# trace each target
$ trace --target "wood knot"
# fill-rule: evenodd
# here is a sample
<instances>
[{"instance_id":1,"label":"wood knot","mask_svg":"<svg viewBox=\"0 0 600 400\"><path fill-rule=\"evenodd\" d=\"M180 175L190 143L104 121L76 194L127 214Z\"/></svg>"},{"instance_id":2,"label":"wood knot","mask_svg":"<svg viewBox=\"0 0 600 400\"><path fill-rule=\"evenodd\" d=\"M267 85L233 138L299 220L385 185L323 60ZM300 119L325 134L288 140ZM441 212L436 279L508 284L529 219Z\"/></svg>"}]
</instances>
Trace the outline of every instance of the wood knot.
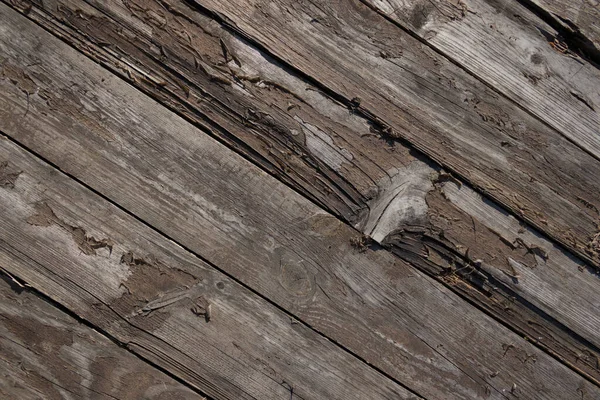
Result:
<instances>
[{"instance_id":1,"label":"wood knot","mask_svg":"<svg viewBox=\"0 0 600 400\"><path fill-rule=\"evenodd\" d=\"M194 302L190 309L195 316L203 317L207 323L211 321L211 304L204 297L200 296Z\"/></svg>"}]
</instances>

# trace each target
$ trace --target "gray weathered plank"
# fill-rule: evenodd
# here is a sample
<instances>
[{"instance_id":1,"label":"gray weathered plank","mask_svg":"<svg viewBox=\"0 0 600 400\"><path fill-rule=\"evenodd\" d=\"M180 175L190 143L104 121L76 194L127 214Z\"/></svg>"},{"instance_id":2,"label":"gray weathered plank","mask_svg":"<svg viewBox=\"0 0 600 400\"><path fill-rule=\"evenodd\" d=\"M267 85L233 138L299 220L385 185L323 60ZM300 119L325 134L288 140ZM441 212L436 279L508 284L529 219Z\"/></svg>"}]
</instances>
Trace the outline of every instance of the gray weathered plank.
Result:
<instances>
[{"instance_id":1,"label":"gray weathered plank","mask_svg":"<svg viewBox=\"0 0 600 400\"><path fill-rule=\"evenodd\" d=\"M20 286L5 274L0 281L0 396L5 399L33 400L46 399L162 399L199 400L205 398L121 348L96 331L80 323L72 317Z\"/></svg>"},{"instance_id":2,"label":"gray weathered plank","mask_svg":"<svg viewBox=\"0 0 600 400\"><path fill-rule=\"evenodd\" d=\"M579 393L597 397L598 388L469 305L443 287L386 252L354 249L355 232L305 199L105 71L5 7L1 7L5 27L0 46L4 55L9 53L14 78L2 80L2 129L18 140L213 263L219 266L323 333L428 398L503 398L511 392L530 398L578 397ZM38 235L42 247L20 251L42 257L48 253L44 242L57 236L56 228L29 227L25 232ZM21 227L36 211L30 205L19 212L10 208L10 222ZM56 215L73 227L78 222L58 200L51 203ZM42 269L33 274L18 268L24 279L38 287ZM51 268L63 268L61 275L77 270L77 265L58 263ZM71 236L63 233L61 240L80 256ZM20 88L32 81L36 90L27 97ZM107 230L88 230L96 238L107 238ZM25 179L14 189L32 194ZM24 246L23 240L7 237L12 247ZM113 285L119 293L126 291L115 280ZM60 293L64 293L49 280L43 281ZM94 279L90 279L91 291L97 296ZM63 194L48 190L42 196ZM189 320L189 307L181 311ZM44 64L35 63L35 58L43 58ZM109 238L117 243L127 238ZM42 184L50 178L34 179Z\"/></svg>"},{"instance_id":3,"label":"gray weathered plank","mask_svg":"<svg viewBox=\"0 0 600 400\"><path fill-rule=\"evenodd\" d=\"M591 307L575 308L577 304L598 304L600 293L595 286L594 271L586 269L573 257L542 239L531 241L539 236L524 225L515 227L512 218L481 199L467 196L465 200L473 202L453 204L439 185L429 183L445 179L436 167L423 164L401 144L385 145L373 134L367 121L321 93L313 86L283 68L243 41L225 31L213 20L191 10L181 2L89 2L98 9L70 0L61 0L56 2L45 2L43 9L33 8L28 15L93 59L118 73L169 107L173 102L162 94L167 91L181 105L203 104L203 95L222 99L221 103L238 110L228 113L216 106L211 109L223 121L231 123L229 127L237 137L251 145L248 138L261 132L257 130L245 137L245 129L234 128L235 120L230 116L244 114L244 107L252 107L256 115L264 112L271 126L278 126L277 134L285 139L286 158L278 161L282 174L295 174L298 163L303 165L302 173L308 182L320 179L324 187L303 185L299 189L304 194L319 190L324 194L336 192L333 181L344 181L364 197L354 198L359 212L347 214L325 196L324 204L348 221L358 220L357 228L378 240L397 229L409 228L412 232L385 242L395 253L411 262L516 331L596 382L600 381L597 359L600 327ZM532 271L540 288L553 287L556 293L550 297L534 286L525 291L501 280L487 269L474 274L470 266L479 259L499 269L510 268L508 257L533 266L541 262L534 257L532 246L548 252L551 273L541 267ZM142 66L154 76L153 80L168 83L159 90L145 83L145 76L123 71L129 65ZM201 57L219 78L217 84L203 71L197 69L195 57ZM261 142L276 148L283 142L275 136L263 136ZM556 297L570 300L561 307L554 307ZM177 112L196 122L195 116L176 108ZM193 55L189 43L201 49L201 54ZM339 179L331 180L326 168L339 175ZM321 161L322 167L314 163L302 164L304 160ZM159 46L168 57L154 54ZM252 153L242 150L246 156L255 161ZM183 76L176 76L169 72L171 68ZM57 19L45 18L46 11ZM231 54L224 54L223 42ZM314 193L310 198L319 198L319 193ZM438 252L439 257L427 256ZM488 207L484 213L476 211Z\"/></svg>"},{"instance_id":4,"label":"gray weathered plank","mask_svg":"<svg viewBox=\"0 0 600 400\"><path fill-rule=\"evenodd\" d=\"M559 33L515 0L469 0L454 2L443 0L424 0L407 2L403 0L363 0L385 16L413 32L435 48L542 120L555 128L563 135L600 160L600 71L572 51L566 51Z\"/></svg>"},{"instance_id":5,"label":"gray weathered plank","mask_svg":"<svg viewBox=\"0 0 600 400\"><path fill-rule=\"evenodd\" d=\"M233 30L250 38L286 62L319 82L356 107L360 111L370 115L392 129L392 136L405 139L436 161L452 170L508 208L594 264L600 265L599 251L592 241L598 232L598 213L583 206L580 201L599 191L598 175L587 175L600 166L598 160L497 93L357 0L334 1L326 2L279 0L265 4L261 1L236 1L196 0L197 4L211 11ZM597 196L590 201L598 209Z\"/></svg>"},{"instance_id":6,"label":"gray weathered plank","mask_svg":"<svg viewBox=\"0 0 600 400\"><path fill-rule=\"evenodd\" d=\"M0 158L11 177L0 189L1 217L3 222L0 228L0 267L43 293L109 334L128 348L216 399L266 399L299 398L310 399L333 398L337 399L392 398L413 399L417 397L323 337L267 302L122 211L4 138L0 143ZM119 396L126 394L123 388L117 388Z\"/></svg>"},{"instance_id":7,"label":"gray weathered plank","mask_svg":"<svg viewBox=\"0 0 600 400\"><path fill-rule=\"evenodd\" d=\"M600 299L597 295L600 274L593 270L590 271L536 232L526 229L512 216L485 201L477 194L465 186L460 187L451 182L443 183L442 193L462 210L478 220L509 247L511 243L515 248L512 252L506 251L499 255L498 260L487 261L484 255L472 254L474 258L485 260L482 267L496 278L506 284L517 294L549 315L556 316L574 332L593 342L596 347L600 347L598 332L600 317L597 312L600 307ZM501 245L486 246L491 253L502 247ZM478 235L478 240L486 240L486 234ZM519 277L513 280L511 274ZM519 257L519 252L527 257ZM514 261L506 263L507 258ZM512 272L511 267L517 269ZM523 247L518 247L521 242Z\"/></svg>"}]
</instances>

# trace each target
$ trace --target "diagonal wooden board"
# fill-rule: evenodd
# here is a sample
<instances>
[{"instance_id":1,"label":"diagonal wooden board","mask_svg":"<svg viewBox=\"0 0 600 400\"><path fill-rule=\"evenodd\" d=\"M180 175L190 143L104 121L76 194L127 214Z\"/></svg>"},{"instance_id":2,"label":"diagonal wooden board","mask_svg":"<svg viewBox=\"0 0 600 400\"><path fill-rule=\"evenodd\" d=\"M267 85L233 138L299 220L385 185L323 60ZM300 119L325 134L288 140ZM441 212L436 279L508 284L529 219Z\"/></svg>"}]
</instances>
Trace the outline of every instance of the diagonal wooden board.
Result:
<instances>
[{"instance_id":1,"label":"diagonal wooden board","mask_svg":"<svg viewBox=\"0 0 600 400\"><path fill-rule=\"evenodd\" d=\"M169 112L82 57L2 5L4 25L2 49L25 75L4 85L2 109L7 117L2 129L113 200L248 285L368 361L426 396L450 398L503 398L510 391L532 398L576 397L581 392L594 397L598 389L516 335L503 328L443 288L383 251L358 252L350 243L356 233ZM22 227L36 210L31 206L10 220ZM26 96L18 86L28 80L37 79L35 95ZM58 202L52 203L63 223L71 213ZM98 240L107 236L106 230L87 229ZM44 64L33 65L27 57L43 57ZM30 228L25 232L45 235L43 230ZM23 246L22 240L11 240L11 246ZM74 247L70 235L61 239ZM63 294L50 280L43 282ZM26 97L30 97L28 115L22 118L27 108ZM42 279L36 273L25 280ZM96 282L89 282L93 294ZM72 270L78 263L69 263Z\"/></svg>"},{"instance_id":2,"label":"diagonal wooden board","mask_svg":"<svg viewBox=\"0 0 600 400\"><path fill-rule=\"evenodd\" d=\"M1 217L3 222L0 226L0 267L12 276L46 295L105 332L124 346L215 399L280 399L284 398L379 399L418 399L416 396L285 313L126 213L3 137L0 141L0 157L9 172L0 189Z\"/></svg>"},{"instance_id":3,"label":"diagonal wooden board","mask_svg":"<svg viewBox=\"0 0 600 400\"><path fill-rule=\"evenodd\" d=\"M391 20L414 33L433 47L540 119L556 129L564 136L600 160L600 70L572 51L567 51L559 33L515 0L469 0L454 2L443 0L424 0L407 2L402 0L363 0L368 4Z\"/></svg>"},{"instance_id":4,"label":"diagonal wooden board","mask_svg":"<svg viewBox=\"0 0 600 400\"><path fill-rule=\"evenodd\" d=\"M324 88L392 130L390 135L409 141L417 149L467 180L494 199L595 265L600 266L600 255L594 241L598 234L598 213L582 204L590 194L599 192L598 175L588 175L589 171L598 168L598 160L503 97L357 0L322 2L281 0L270 2L241 0L224 2L213 0L194 0L201 9L210 11L231 29L246 37L320 84ZM558 162L570 165L565 168L552 166Z\"/></svg>"},{"instance_id":5,"label":"diagonal wooden board","mask_svg":"<svg viewBox=\"0 0 600 400\"><path fill-rule=\"evenodd\" d=\"M160 399L201 400L205 398L121 348L102 335L21 286L7 275L2 275L0 282L0 396L5 399L33 400L62 398L127 399L141 399L156 400Z\"/></svg>"},{"instance_id":6,"label":"diagonal wooden board","mask_svg":"<svg viewBox=\"0 0 600 400\"><path fill-rule=\"evenodd\" d=\"M525 4L531 4L538 7L541 13L547 13L548 17L552 18L568 32L574 35L575 39L579 39L580 44L586 52L591 53L597 64L598 60L600 47L600 3L596 0L568 1L570 0L528 0Z\"/></svg>"},{"instance_id":7,"label":"diagonal wooden board","mask_svg":"<svg viewBox=\"0 0 600 400\"><path fill-rule=\"evenodd\" d=\"M595 312L600 302L596 273L576 259L459 182L460 187L447 183L429 184L428 179L443 180L436 167L423 164L400 144L384 145L371 131L367 120L352 114L343 106L330 99L238 38L231 36L212 20L192 11L180 2L163 3L130 3L90 1L98 10L79 2L61 0L56 4L46 2L43 9L30 9L28 15L104 66L111 68L167 106L174 105L162 92L168 92L182 105L200 107L207 93L230 107L252 107L256 114L267 114L271 125L279 126L276 132L288 139L286 158L277 160L283 175L296 173L303 158L321 161L323 165L302 172L303 177L318 177L328 190L309 185L301 187L301 192L323 200L330 209L336 210L336 202L325 194L335 192L335 186L323 169L327 166L365 197L358 202L371 211L359 217L358 228L365 233L379 238L402 226L413 230L394 241L386 240L395 253L408 260L523 336L597 382L600 376L597 366L600 323ZM235 128L233 115L242 115L243 111L226 112L215 106L213 118L225 123L248 145L252 145L252 137L266 131ZM411 210L426 209L426 216L416 212L408 218L395 218L396 206L389 206L391 197L394 204L411 204ZM217 83L197 68L195 57L201 57L219 78ZM274 136L264 136L261 141L273 147L264 155L280 153L272 150L281 144ZM153 80L168 82L158 89L144 81L149 73L139 74L139 70L152 71ZM168 4L167 22L148 17L164 12L164 4ZM175 111L198 123L194 116L174 106ZM190 53L189 42L203 51L196 56ZM167 56L151 57L158 45ZM484 262L475 275L471 266L478 260ZM342 218L352 220L353 215L337 210ZM112 55L112 49L122 49L116 61ZM222 54L224 44L234 56ZM169 67L186 77L173 76ZM128 66L136 66L135 72L124 71ZM45 18L44 10L57 18ZM369 193L374 191L378 194L368 201ZM245 149L243 155L256 162ZM88 36L79 41L79 31ZM221 71L226 64L230 74ZM489 282L480 281L483 274ZM516 273L520 279L509 278Z\"/></svg>"}]
</instances>

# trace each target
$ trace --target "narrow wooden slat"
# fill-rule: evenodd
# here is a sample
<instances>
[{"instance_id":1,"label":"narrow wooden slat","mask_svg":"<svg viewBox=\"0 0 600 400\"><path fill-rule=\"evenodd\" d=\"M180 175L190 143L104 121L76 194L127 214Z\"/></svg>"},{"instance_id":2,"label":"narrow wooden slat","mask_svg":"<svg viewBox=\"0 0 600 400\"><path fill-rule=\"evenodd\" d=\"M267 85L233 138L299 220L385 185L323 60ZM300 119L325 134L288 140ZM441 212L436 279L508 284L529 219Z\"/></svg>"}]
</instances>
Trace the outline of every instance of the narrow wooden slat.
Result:
<instances>
[{"instance_id":1,"label":"narrow wooden slat","mask_svg":"<svg viewBox=\"0 0 600 400\"><path fill-rule=\"evenodd\" d=\"M316 80L357 108L392 129L392 135L407 140L430 157L458 174L537 227L598 266L600 258L593 239L598 233L598 214L582 205L580 199L599 192L598 175L588 175L589 171L598 169L598 160L583 151L556 131L549 128L494 91L388 21L357 0L333 1L323 5L319 2L281 0L264 5L262 1L235 1L197 0L197 4L211 11L233 30L252 39L284 61ZM596 199L589 201L597 208Z\"/></svg>"},{"instance_id":2,"label":"narrow wooden slat","mask_svg":"<svg viewBox=\"0 0 600 400\"><path fill-rule=\"evenodd\" d=\"M424 396L435 398L503 398L512 392L527 398L551 398L598 394L598 388L469 305L443 287L385 252L357 249L356 232L161 107L5 7L1 7L4 28L0 49L10 57L13 77L2 81L2 129L15 138L214 264L222 268L307 323ZM27 221L40 223L33 205L8 212L7 219L20 228L8 231L35 234L39 247L23 249L24 241L6 234L13 264L26 252L39 258L48 253L47 241L56 238L58 227L26 227ZM58 275L50 275L46 268L33 272L14 265L24 279L38 288L46 270L44 285L55 293L68 293L53 284L53 279L78 270L76 262L52 264ZM189 306L177 311L178 335L162 327L150 326L168 338L193 337L184 332L189 323L196 329L217 327L190 317ZM63 189L38 195L28 189L31 181L48 183L48 176L27 180L24 173L15 183L16 192L39 197L68 193ZM62 202L65 195L50 203L55 214L71 226L82 224ZM60 239L77 257L83 257L69 234L63 233ZM126 292L114 275L103 272L101 276L112 279L116 296ZM108 237L109 230L86 227L97 241ZM21 88L30 80L35 83L33 94L26 97ZM93 295L98 296L94 274L85 282ZM114 209L94 219L94 226L114 213ZM165 265L175 265L168 256L160 256ZM118 275L123 263L108 269ZM126 238L110 237L115 243L125 242ZM152 349L147 342L135 349ZM126 249L113 249L119 257ZM37 64L34 59L42 57L45 63ZM218 331L237 330L238 325ZM80 301L65 305L75 308ZM95 210L90 204L81 209ZM102 257L89 257L94 263ZM31 198L26 204L40 202ZM198 344L200 352L208 350ZM26 168L16 163L17 170Z\"/></svg>"},{"instance_id":3,"label":"narrow wooden slat","mask_svg":"<svg viewBox=\"0 0 600 400\"><path fill-rule=\"evenodd\" d=\"M332 169L327 174L322 167L304 164L312 171L307 182L319 179L330 192L335 191L329 173L336 174L364 197L357 200L359 213L340 213L340 217L350 221L358 220L357 226L361 231L378 239L397 229L409 228L404 234L388 237L385 241L394 253L411 262L516 331L591 379L600 382L600 371L597 363L600 326L594 312L595 305L600 303L594 271L583 267L582 263L542 238L525 226L515 225L514 219L476 196L465 196L462 202L452 203L439 185L430 185L427 178L433 181L446 179L435 166L424 166L402 144L384 145L371 130L367 120L349 112L341 105L323 95L313 86L285 70L238 38L231 35L214 22L177 1L157 3L90 2L96 9L80 2L61 0L55 4L46 2L43 10L31 9L28 15L97 61L118 73L168 106L172 105L169 94L181 105L204 104L203 97L223 99L221 105L250 107L258 114L268 115L269 125L278 127L277 134L285 139L287 159L278 161L284 175L306 159L318 161ZM511 280L502 279L511 269L509 257L533 268L525 290ZM146 75L125 72L127 65L136 65L152 72L153 80L168 83L159 90L144 81ZM399 218L394 215L398 205L407 203L419 207L420 213ZM205 61L219 79L215 81L203 71L197 69L196 56ZM231 122L231 114L218 107L212 107L218 121ZM277 137L264 135L261 142L276 147L282 143ZM251 147L252 141L240 130L235 130L237 136ZM197 115L184 112L180 106L176 111L198 123ZM484 260L486 268L473 272L476 260ZM536 287L552 287L555 292L551 297ZM300 191L309 194L318 188L304 185ZM547 260L535 256L535 250L547 252ZM195 56L189 47L190 42L202 51ZM331 210L337 208L330 198L324 202ZM44 11L59 18L60 22L45 17ZM393 197L395 206L386 207ZM117 61L112 55L115 48L118 54ZM161 21L151 17L161 14ZM560 305L556 306L556 298L561 298ZM87 36L78 40L80 32Z\"/></svg>"},{"instance_id":4,"label":"narrow wooden slat","mask_svg":"<svg viewBox=\"0 0 600 400\"><path fill-rule=\"evenodd\" d=\"M453 2L442 0L423 0L408 3L400 0L363 0L390 19L414 33L469 71L557 130L596 158L600 160L600 89L600 71L570 49L560 34L515 0L490 1L486 0L472 0Z\"/></svg>"},{"instance_id":5,"label":"narrow wooden slat","mask_svg":"<svg viewBox=\"0 0 600 400\"><path fill-rule=\"evenodd\" d=\"M74 398L87 399L164 399L199 400L204 398L183 385L124 350L94 330L84 325L57 308L23 288L9 277L4 275L0 281L0 394L5 399L17 399L21 400L36 399Z\"/></svg>"}]
</instances>

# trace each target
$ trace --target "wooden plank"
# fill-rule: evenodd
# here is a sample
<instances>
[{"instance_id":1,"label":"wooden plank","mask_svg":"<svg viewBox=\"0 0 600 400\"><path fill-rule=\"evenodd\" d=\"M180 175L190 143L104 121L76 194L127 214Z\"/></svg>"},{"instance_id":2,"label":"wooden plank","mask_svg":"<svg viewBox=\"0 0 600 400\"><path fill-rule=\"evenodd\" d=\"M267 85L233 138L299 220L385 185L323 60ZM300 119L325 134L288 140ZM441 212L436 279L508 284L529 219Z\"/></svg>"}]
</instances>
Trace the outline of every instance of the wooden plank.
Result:
<instances>
[{"instance_id":1,"label":"wooden plank","mask_svg":"<svg viewBox=\"0 0 600 400\"><path fill-rule=\"evenodd\" d=\"M388 398L418 399L414 395L294 319L119 209L5 139L0 141L0 157L14 178L0 190L3 223L0 229L0 264L4 270L50 297L109 334L121 344L216 399L233 399L332 398L339 399Z\"/></svg>"},{"instance_id":2,"label":"wooden plank","mask_svg":"<svg viewBox=\"0 0 600 400\"><path fill-rule=\"evenodd\" d=\"M427 0L408 2L400 0L363 0L368 4L394 22L416 34L430 45L551 126L596 158L600 160L600 138L597 133L600 127L600 70L580 57L575 51L567 49L565 41L556 30L516 1L510 0L491 1L487 0L472 0L453 2L442 0Z\"/></svg>"},{"instance_id":3,"label":"wooden plank","mask_svg":"<svg viewBox=\"0 0 600 400\"><path fill-rule=\"evenodd\" d=\"M600 381L600 373L597 361L600 326L592 308L577 305L600 303L600 292L596 290L594 273L571 255L557 248L526 226L517 225L513 218L477 196L464 196L456 205L448 199L442 184L431 185L428 180L441 181L448 179L434 166L425 166L401 144L384 145L371 130L368 121L323 95L313 86L287 71L237 37L231 35L209 18L194 12L180 2L162 3L129 3L129 9L121 2L91 2L97 9L80 2L61 0L58 4L45 2L45 10L32 9L28 15L97 61L127 78L131 76L119 64L142 66L159 80L170 82L159 91L144 85L144 75L130 81L168 106L173 102L161 94L167 90L179 104L195 103L207 93L216 98L225 94L231 107L250 102L252 108L269 115L270 123L283 128L277 131L286 135L289 152L281 170L284 175L305 159L315 159L329 168L364 197L356 201L360 209L371 212L339 216L348 220L358 220L357 227L366 234L380 240L395 229L410 228L401 236L387 237L384 242L396 254L412 263L520 334L596 382ZM530 266L546 265L550 268L535 268L529 273L535 276L535 284L524 291L511 280L501 279L492 272L510 271L509 257ZM197 71L194 58L187 46L191 42L203 49L200 55L220 77L216 85L201 71ZM332 193L336 189L321 168L305 165L312 175L308 181L320 179ZM491 267L474 274L472 266L480 259ZM400 213L402 204L409 204L418 221L417 227L414 216ZM154 49L159 47L170 56L153 59ZM534 253L535 249L546 251L548 258L541 261ZM264 136L261 142L279 146L272 136ZM123 49L116 61L107 49ZM537 287L552 287L555 292L551 297ZM194 117L178 108L177 112L197 122ZM316 187L304 186L301 193L312 192ZM226 62L222 42L231 54ZM148 17L160 14L169 22ZM44 18L44 10L50 13L57 19ZM168 69L177 70L181 76L174 76ZM562 298L561 306L556 306L555 298ZM228 74L222 71L224 65L231 69ZM240 91L229 90L238 84ZM387 208L392 197L395 205ZM80 42L79 33L87 35Z\"/></svg>"},{"instance_id":4,"label":"wooden plank","mask_svg":"<svg viewBox=\"0 0 600 400\"><path fill-rule=\"evenodd\" d=\"M1 398L22 400L68 398L93 399L159 399L169 398L185 400L199 400L205 398L121 348L99 333L83 324L36 295L21 287L8 276L2 275L0 282L0 392Z\"/></svg>"},{"instance_id":5,"label":"wooden plank","mask_svg":"<svg viewBox=\"0 0 600 400\"><path fill-rule=\"evenodd\" d=\"M511 393L530 398L549 398L577 396L582 392L593 399L599 389L529 343L470 306L443 287L386 252L356 249L356 232L144 96L6 8L0 6L5 23L0 47L11 59L13 67L28 75L2 81L2 129L63 169L77 177L209 261L223 269L313 327L427 398L503 398ZM10 254L47 255L46 240L54 239L59 229L47 230L24 226L36 210L29 206L20 211L6 207L11 223L23 228L10 229L2 240L10 242ZM19 266L19 275L35 286L51 285L57 293L64 293L49 279L36 283L50 272L44 268L29 274ZM61 207L61 198L51 203L55 214L72 226L80 225L67 207ZM33 233L42 248L24 249L26 241L11 237L15 232ZM61 277L78 270L75 263L58 262L50 267ZM35 93L29 96L29 111L26 119L27 99L19 86L35 78ZM63 232L61 239L74 255L82 257L71 236ZM107 238L108 231L85 226L94 238ZM19 186L20 176L15 185L16 193L32 193L26 180ZM42 196L67 194L66 189L48 190ZM94 279L88 279L91 293L98 295ZM111 210L94 219L97 224L115 211ZM42 186L49 177L33 178ZM190 324L187 308L181 311ZM34 204L41 199L29 199L26 204ZM31 62L41 56L44 64ZM86 213L96 208L85 205ZM121 293L117 280L112 285ZM66 306L76 308L81 301ZM26 170L17 163L16 170ZM122 239L110 237L117 244Z\"/></svg>"},{"instance_id":6,"label":"wooden plank","mask_svg":"<svg viewBox=\"0 0 600 400\"><path fill-rule=\"evenodd\" d=\"M584 0L572 2L564 0L530 0L524 3L539 7L536 11L541 14L547 13L546 17L552 18L564 28L571 35L573 40L583 49L585 53L597 63L599 59L600 39L600 3L596 0Z\"/></svg>"},{"instance_id":7,"label":"wooden plank","mask_svg":"<svg viewBox=\"0 0 600 400\"><path fill-rule=\"evenodd\" d=\"M464 185L460 186L453 182L443 182L426 195L428 209L426 222L414 225L407 224L387 237L383 245L402 258L442 281L462 296L572 367L598 383L599 370L598 331L599 321L595 311L599 305L597 271L542 237L540 233L525 226L515 218ZM454 206L440 205L449 199Z\"/></svg>"},{"instance_id":8,"label":"wooden plank","mask_svg":"<svg viewBox=\"0 0 600 400\"><path fill-rule=\"evenodd\" d=\"M219 37L214 37L215 26L206 26L207 30L194 33L187 28L195 23L181 16L170 25L169 31L152 33L155 28L152 24L161 24L159 15L171 17L159 2L100 2L99 5L109 5L118 16L130 20L134 14L133 26L139 31L126 30L127 35L119 35L114 23L103 18L91 7L80 1L61 1L49 0L42 3L45 10L53 12L48 22L71 21L75 24L77 31L96 32L95 40L104 50L100 58L137 85L151 92L166 104L215 136L262 167L319 204L350 219L356 214L365 195L339 177L330 167L304 150L302 144L287 130L290 125L296 125L295 129L299 129L298 123L288 117L282 119L283 112L271 109L268 104L259 107L246 96L241 88L232 84L236 78L222 73L222 67L212 65L223 59L223 52ZM35 17L37 2L11 0L9 3ZM181 73L201 83L200 88L195 87L181 78ZM316 168L322 172L320 179L314 179L310 172ZM94 48L85 45L80 48L86 53L94 53ZM167 71L161 71L163 62L168 62L170 67ZM60 26L54 33L60 35L65 33ZM179 101L175 103L169 94L175 94ZM352 168L352 174L362 174L357 168ZM299 100L288 94L289 101L295 102ZM289 159L293 159L293 168L289 168ZM118 44L110 45L117 38ZM218 59L208 58L216 55Z\"/></svg>"},{"instance_id":9,"label":"wooden plank","mask_svg":"<svg viewBox=\"0 0 600 400\"><path fill-rule=\"evenodd\" d=\"M587 171L598 168L598 160L571 143L559 133L549 128L494 91L388 21L357 0L329 2L325 5L307 1L300 3L282 0L265 5L260 1L232 1L198 0L197 5L212 12L233 30L257 43L288 64L314 79L351 105L359 111L371 116L384 127L390 127L392 136L406 139L418 149L484 191L491 197L594 264L600 265L594 238L598 232L597 213L581 206L579 200L599 191L597 174L583 178ZM579 168L584 175L564 172ZM390 56L401 50L403 56Z\"/></svg>"}]
</instances>

